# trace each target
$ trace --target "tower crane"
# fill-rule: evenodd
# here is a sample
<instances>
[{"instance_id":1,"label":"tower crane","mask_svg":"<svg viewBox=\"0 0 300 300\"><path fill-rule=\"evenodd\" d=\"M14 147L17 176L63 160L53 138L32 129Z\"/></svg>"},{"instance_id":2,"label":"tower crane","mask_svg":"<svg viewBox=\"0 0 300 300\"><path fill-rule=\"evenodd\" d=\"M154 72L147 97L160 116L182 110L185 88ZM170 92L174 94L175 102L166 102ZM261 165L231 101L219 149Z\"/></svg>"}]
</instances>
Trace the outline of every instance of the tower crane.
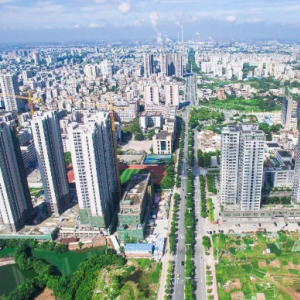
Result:
<instances>
[{"instance_id":1,"label":"tower crane","mask_svg":"<svg viewBox=\"0 0 300 300\"><path fill-rule=\"evenodd\" d=\"M20 99L28 100L28 106L29 104L31 119L33 116L34 112L34 108L33 104L34 102L38 102L38 103L42 102L42 99L40 98L32 98L32 96L31 91L28 91L28 96L14 95L12 95L4 93L0 93L0 96L5 97L14 97Z\"/></svg>"}]
</instances>

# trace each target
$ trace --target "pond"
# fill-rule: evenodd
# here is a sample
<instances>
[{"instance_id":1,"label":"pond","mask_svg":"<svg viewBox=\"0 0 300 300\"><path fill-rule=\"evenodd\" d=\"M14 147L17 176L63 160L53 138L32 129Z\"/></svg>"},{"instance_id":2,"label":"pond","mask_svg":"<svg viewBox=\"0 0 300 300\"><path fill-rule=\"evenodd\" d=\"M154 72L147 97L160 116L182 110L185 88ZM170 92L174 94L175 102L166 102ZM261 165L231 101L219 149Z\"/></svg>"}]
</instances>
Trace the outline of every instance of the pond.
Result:
<instances>
[{"instance_id":1,"label":"pond","mask_svg":"<svg viewBox=\"0 0 300 300\"><path fill-rule=\"evenodd\" d=\"M43 259L56 266L60 273L65 276L71 274L77 270L79 264L88 258L95 254L99 254L100 250L98 249L81 252L75 252L69 251L65 253L58 254L50 251L36 250L33 251L33 255L38 258ZM20 271L16 264L0 267L0 295L9 293L19 285L24 282L34 278L36 274L33 270L25 271ZM0 253L0 257L13 256L13 248L4 248Z\"/></svg>"},{"instance_id":2,"label":"pond","mask_svg":"<svg viewBox=\"0 0 300 300\"><path fill-rule=\"evenodd\" d=\"M12 265L8 265L0 267L0 295L7 294L9 293L22 283L30 280L36 276L36 274L33 270L25 271L20 271L16 264Z\"/></svg>"}]
</instances>

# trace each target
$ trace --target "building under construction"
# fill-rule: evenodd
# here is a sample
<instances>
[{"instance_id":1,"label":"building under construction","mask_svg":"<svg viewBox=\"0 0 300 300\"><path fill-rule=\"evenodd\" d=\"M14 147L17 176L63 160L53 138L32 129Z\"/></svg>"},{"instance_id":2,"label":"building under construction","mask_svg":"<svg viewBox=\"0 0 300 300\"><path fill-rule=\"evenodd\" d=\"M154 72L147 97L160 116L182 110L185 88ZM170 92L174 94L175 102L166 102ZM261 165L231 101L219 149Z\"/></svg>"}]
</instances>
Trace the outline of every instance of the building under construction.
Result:
<instances>
[{"instance_id":1,"label":"building under construction","mask_svg":"<svg viewBox=\"0 0 300 300\"><path fill-rule=\"evenodd\" d=\"M143 240L145 237L146 226L148 219L150 211L153 194L153 187L150 178L150 173L146 174L140 174L132 175L126 190L120 203L119 222L119 226L117 231L119 239L124 240L127 238L131 239L135 239L138 241Z\"/></svg>"}]
</instances>

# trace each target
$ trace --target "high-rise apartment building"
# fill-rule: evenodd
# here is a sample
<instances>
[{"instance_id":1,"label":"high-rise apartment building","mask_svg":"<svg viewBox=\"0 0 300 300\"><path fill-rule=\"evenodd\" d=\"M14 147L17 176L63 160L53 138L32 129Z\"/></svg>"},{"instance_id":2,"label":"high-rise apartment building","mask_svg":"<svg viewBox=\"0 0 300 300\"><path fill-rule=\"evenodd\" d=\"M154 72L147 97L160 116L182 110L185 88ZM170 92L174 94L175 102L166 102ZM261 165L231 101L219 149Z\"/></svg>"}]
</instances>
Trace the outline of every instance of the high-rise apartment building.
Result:
<instances>
[{"instance_id":1,"label":"high-rise apartment building","mask_svg":"<svg viewBox=\"0 0 300 300\"><path fill-rule=\"evenodd\" d=\"M179 106L179 86L176 84L165 84L164 88L165 96L165 103L166 105Z\"/></svg>"},{"instance_id":2,"label":"high-rise apartment building","mask_svg":"<svg viewBox=\"0 0 300 300\"><path fill-rule=\"evenodd\" d=\"M84 73L88 79L89 80L95 80L97 75L96 68L96 66L94 65L88 64L86 65L85 65L84 69Z\"/></svg>"},{"instance_id":3,"label":"high-rise apartment building","mask_svg":"<svg viewBox=\"0 0 300 300\"><path fill-rule=\"evenodd\" d=\"M4 103L6 112L7 111L18 111L22 108L22 104L20 100L15 97L17 96L15 96L18 91L18 87L17 80L16 76L14 76L10 74L6 74L4 75L0 75L0 85L3 95Z\"/></svg>"},{"instance_id":4,"label":"high-rise apartment building","mask_svg":"<svg viewBox=\"0 0 300 300\"><path fill-rule=\"evenodd\" d=\"M67 177L62 143L58 117L58 114L55 110L50 112L42 113L35 113L32 123L32 130L35 146L37 153L38 161L45 193L45 197L49 213L54 213L57 215L61 214L69 206L70 202L69 189Z\"/></svg>"},{"instance_id":5,"label":"high-rise apartment building","mask_svg":"<svg viewBox=\"0 0 300 300\"><path fill-rule=\"evenodd\" d=\"M183 63L182 54L178 53L174 53L173 55L173 59L175 68L175 76L180 77L184 76L183 75Z\"/></svg>"},{"instance_id":6,"label":"high-rise apartment building","mask_svg":"<svg viewBox=\"0 0 300 300\"><path fill-rule=\"evenodd\" d=\"M31 199L27 182L26 174L24 168L18 140L14 133L13 129L9 127L6 123L2 122L0 125L0 224L5 226L6 230L13 232L20 230L24 225L28 218L28 217L32 210Z\"/></svg>"},{"instance_id":7,"label":"high-rise apartment building","mask_svg":"<svg viewBox=\"0 0 300 300\"><path fill-rule=\"evenodd\" d=\"M70 125L68 131L70 142L73 166L74 170L79 207L81 211L80 215L81 223L96 226L108 228L114 218L118 212L119 196L118 194L117 163L114 156L113 137L109 112L98 112L85 120L85 124L78 124L75 126Z\"/></svg>"},{"instance_id":8,"label":"high-rise apartment building","mask_svg":"<svg viewBox=\"0 0 300 300\"><path fill-rule=\"evenodd\" d=\"M295 157L295 172L292 192L292 196L291 199L294 204L299 204L300 202L300 137L299 135L298 137L298 142L295 152L296 150ZM299 134L300 135L300 131Z\"/></svg>"},{"instance_id":9,"label":"high-rise apartment building","mask_svg":"<svg viewBox=\"0 0 300 300\"><path fill-rule=\"evenodd\" d=\"M289 97L285 97L282 102L281 119L282 124L286 130L291 128L291 123L293 104L293 100L291 96L287 96Z\"/></svg>"},{"instance_id":10,"label":"high-rise apartment building","mask_svg":"<svg viewBox=\"0 0 300 300\"><path fill-rule=\"evenodd\" d=\"M264 147L264 132L258 129L258 125L254 124L241 124L236 126L229 126L222 129L222 150L221 173L221 185L220 196L222 204L231 205L238 204L242 211L249 210L259 210L260 206L262 185L263 173Z\"/></svg>"},{"instance_id":11,"label":"high-rise apartment building","mask_svg":"<svg viewBox=\"0 0 300 300\"><path fill-rule=\"evenodd\" d=\"M152 86L146 86L145 89L144 98L145 96L145 104L148 105L155 104L159 104L159 91L158 86L154 85Z\"/></svg>"},{"instance_id":12,"label":"high-rise apartment building","mask_svg":"<svg viewBox=\"0 0 300 300\"><path fill-rule=\"evenodd\" d=\"M169 76L176 75L174 76L182 77L183 75L183 65L182 54L180 53L161 53L160 56L160 60L161 72L166 75Z\"/></svg>"},{"instance_id":13,"label":"high-rise apartment building","mask_svg":"<svg viewBox=\"0 0 300 300\"><path fill-rule=\"evenodd\" d=\"M154 73L154 56L152 54L148 54L146 52L143 56L144 62L144 77L146 78L150 76L150 75Z\"/></svg>"}]
</instances>

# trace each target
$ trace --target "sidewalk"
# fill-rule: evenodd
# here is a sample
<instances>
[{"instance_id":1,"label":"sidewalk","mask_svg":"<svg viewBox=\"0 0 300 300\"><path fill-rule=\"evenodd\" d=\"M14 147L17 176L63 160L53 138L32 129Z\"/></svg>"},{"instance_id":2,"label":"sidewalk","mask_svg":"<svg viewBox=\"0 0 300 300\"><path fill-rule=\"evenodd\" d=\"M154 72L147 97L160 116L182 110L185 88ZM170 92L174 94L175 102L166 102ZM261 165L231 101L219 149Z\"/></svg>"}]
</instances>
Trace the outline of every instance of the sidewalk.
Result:
<instances>
[{"instance_id":1,"label":"sidewalk","mask_svg":"<svg viewBox=\"0 0 300 300\"><path fill-rule=\"evenodd\" d=\"M214 300L218 300L217 282L216 277L215 266L215 262L213 254L213 247L211 247L209 251L209 256L205 255L205 265L207 265L211 267L211 273L213 285L210 287L207 286L207 288L211 288L212 290L212 295L214 296Z\"/></svg>"}]
</instances>

